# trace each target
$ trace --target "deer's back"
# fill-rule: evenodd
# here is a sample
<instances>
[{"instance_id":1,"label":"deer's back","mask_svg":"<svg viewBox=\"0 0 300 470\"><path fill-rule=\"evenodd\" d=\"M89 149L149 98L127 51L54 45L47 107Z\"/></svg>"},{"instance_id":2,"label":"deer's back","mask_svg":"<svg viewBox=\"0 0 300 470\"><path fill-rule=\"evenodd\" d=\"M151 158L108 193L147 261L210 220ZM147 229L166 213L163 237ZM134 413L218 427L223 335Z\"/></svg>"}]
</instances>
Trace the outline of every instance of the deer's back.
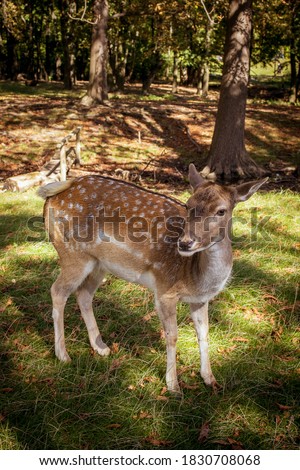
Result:
<instances>
[{"instance_id":1,"label":"deer's back","mask_svg":"<svg viewBox=\"0 0 300 470\"><path fill-rule=\"evenodd\" d=\"M179 201L144 189L129 183L107 177L93 176L76 178L70 188L48 199L45 208L45 218L50 237L60 257L62 262L69 262L72 257L76 260L81 256L90 256L100 261L105 269L130 281L139 282L143 284L149 284L146 278L149 273L161 274L163 278L169 277L172 283L180 271L183 260L177 250L177 240L183 229L185 211L184 207Z\"/></svg>"}]
</instances>

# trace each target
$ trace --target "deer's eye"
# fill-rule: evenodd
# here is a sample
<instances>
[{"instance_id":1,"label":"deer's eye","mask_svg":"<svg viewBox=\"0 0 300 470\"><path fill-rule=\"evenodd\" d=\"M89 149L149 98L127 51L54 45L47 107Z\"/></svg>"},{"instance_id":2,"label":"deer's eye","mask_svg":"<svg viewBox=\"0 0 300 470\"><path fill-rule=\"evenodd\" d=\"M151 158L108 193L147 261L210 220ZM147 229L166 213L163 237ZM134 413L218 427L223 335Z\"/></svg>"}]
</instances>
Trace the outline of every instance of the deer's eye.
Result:
<instances>
[{"instance_id":1,"label":"deer's eye","mask_svg":"<svg viewBox=\"0 0 300 470\"><path fill-rule=\"evenodd\" d=\"M218 210L216 215L222 217L220 216L224 216L226 212L226 210L225 209L221 209L219 210Z\"/></svg>"}]
</instances>

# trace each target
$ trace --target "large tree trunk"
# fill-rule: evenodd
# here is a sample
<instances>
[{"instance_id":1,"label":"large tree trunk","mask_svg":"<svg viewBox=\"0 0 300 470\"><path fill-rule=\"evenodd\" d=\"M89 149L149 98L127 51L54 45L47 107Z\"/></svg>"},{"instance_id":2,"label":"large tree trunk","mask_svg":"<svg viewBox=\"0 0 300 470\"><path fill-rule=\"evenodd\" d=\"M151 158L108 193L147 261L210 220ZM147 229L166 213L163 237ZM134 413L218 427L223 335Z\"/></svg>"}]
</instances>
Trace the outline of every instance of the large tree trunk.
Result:
<instances>
[{"instance_id":1,"label":"large tree trunk","mask_svg":"<svg viewBox=\"0 0 300 470\"><path fill-rule=\"evenodd\" d=\"M94 0L94 14L95 22L93 26L91 50L90 63L89 82L87 94L82 101L84 105L91 105L94 103L104 103L108 98L107 73L107 59L108 55L107 40L107 36L106 34L108 22L108 0Z\"/></svg>"},{"instance_id":2,"label":"large tree trunk","mask_svg":"<svg viewBox=\"0 0 300 470\"><path fill-rule=\"evenodd\" d=\"M205 176L209 176L213 179L219 178L227 181L250 176L258 177L262 171L248 155L245 148L244 135L246 104L250 62L250 47L252 27L252 0L230 0L225 45L223 71L218 109L214 131L207 164L202 173Z\"/></svg>"}]
</instances>

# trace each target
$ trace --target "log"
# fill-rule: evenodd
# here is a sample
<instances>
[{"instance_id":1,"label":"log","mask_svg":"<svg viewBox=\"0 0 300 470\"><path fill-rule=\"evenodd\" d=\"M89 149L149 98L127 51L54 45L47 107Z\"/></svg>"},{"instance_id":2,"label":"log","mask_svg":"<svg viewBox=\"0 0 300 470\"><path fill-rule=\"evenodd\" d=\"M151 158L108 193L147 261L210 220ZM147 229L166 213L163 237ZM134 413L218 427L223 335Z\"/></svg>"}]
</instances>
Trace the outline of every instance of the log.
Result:
<instances>
[{"instance_id":1,"label":"log","mask_svg":"<svg viewBox=\"0 0 300 470\"><path fill-rule=\"evenodd\" d=\"M8 178L4 183L3 188L5 190L16 192L23 192L35 186L39 185L45 181L45 175L39 172L30 172L32 173L23 174L16 176Z\"/></svg>"}]
</instances>

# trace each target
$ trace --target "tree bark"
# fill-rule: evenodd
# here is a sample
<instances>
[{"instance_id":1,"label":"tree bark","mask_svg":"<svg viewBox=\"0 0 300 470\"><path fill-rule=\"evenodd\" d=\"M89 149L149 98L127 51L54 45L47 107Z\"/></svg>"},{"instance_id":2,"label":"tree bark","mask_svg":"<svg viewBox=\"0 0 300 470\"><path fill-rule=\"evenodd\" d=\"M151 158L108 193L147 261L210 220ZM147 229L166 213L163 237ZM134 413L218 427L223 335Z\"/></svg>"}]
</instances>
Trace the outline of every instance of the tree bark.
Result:
<instances>
[{"instance_id":1,"label":"tree bark","mask_svg":"<svg viewBox=\"0 0 300 470\"><path fill-rule=\"evenodd\" d=\"M290 85L289 102L293 104L297 103L299 89L300 75L300 60L299 41L300 25L299 14L300 8L300 4L299 0L294 2L290 1L289 3L291 18L291 25L290 48L290 55L291 77ZM298 64L298 74L297 71L297 62Z\"/></svg>"},{"instance_id":2,"label":"tree bark","mask_svg":"<svg viewBox=\"0 0 300 470\"><path fill-rule=\"evenodd\" d=\"M107 33L108 19L108 0L94 0L94 14L95 22L93 25L90 61L89 84L88 87L87 94L82 101L84 105L91 105L94 103L103 103L108 100L107 69L107 59L108 55L107 38L106 31Z\"/></svg>"},{"instance_id":3,"label":"tree bark","mask_svg":"<svg viewBox=\"0 0 300 470\"><path fill-rule=\"evenodd\" d=\"M256 177L263 172L247 154L245 147L244 134L248 79L249 81L250 55L250 47L252 27L252 0L230 0L225 43L223 71L218 108L213 137L206 166L201 173L205 176L209 176L213 179L221 179L229 181L246 177Z\"/></svg>"},{"instance_id":4,"label":"tree bark","mask_svg":"<svg viewBox=\"0 0 300 470\"><path fill-rule=\"evenodd\" d=\"M205 39L205 47L203 59L202 63L200 68L199 79L197 86L197 94L203 97L203 98L207 97L209 89L209 78L210 74L209 61L211 45L211 38L213 30L214 24L214 20L208 19L206 28Z\"/></svg>"},{"instance_id":5,"label":"tree bark","mask_svg":"<svg viewBox=\"0 0 300 470\"><path fill-rule=\"evenodd\" d=\"M63 61L63 74L64 88L71 90L75 81L74 79L75 71L74 72L75 62L74 55L72 51L74 48L73 42L74 40L69 23L68 11L70 2L66 0L59 0L60 17L61 35L62 39Z\"/></svg>"},{"instance_id":6,"label":"tree bark","mask_svg":"<svg viewBox=\"0 0 300 470\"><path fill-rule=\"evenodd\" d=\"M179 73L178 66L178 52L176 51L174 51L173 62L173 74L172 89L172 93L174 94L178 93L178 77Z\"/></svg>"}]
</instances>

